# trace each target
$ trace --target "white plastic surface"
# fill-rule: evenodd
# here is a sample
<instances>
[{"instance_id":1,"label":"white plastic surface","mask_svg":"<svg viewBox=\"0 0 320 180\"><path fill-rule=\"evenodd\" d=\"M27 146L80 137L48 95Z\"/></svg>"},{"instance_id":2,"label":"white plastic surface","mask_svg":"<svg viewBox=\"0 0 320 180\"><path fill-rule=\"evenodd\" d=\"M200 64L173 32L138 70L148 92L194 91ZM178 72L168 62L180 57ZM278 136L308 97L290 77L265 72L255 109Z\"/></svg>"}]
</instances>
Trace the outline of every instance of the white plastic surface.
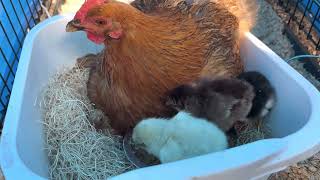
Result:
<instances>
[{"instance_id":1,"label":"white plastic surface","mask_svg":"<svg viewBox=\"0 0 320 180\"><path fill-rule=\"evenodd\" d=\"M247 70L257 70L263 73L271 82L276 89L277 97L277 103L270 116L269 121L273 131L273 139L263 140L223 151L180 161L134 170L112 178L116 180L157 179L180 180L195 177L206 179L252 179L265 178L271 173L286 167L293 163L307 158L320 150L320 94L312 85L262 43L248 32L241 45L241 55ZM99 52L101 48L88 41L84 33L65 33L65 24L74 16L56 16L37 25L28 35L25 41L7 113L0 145L0 161L2 170L7 180L15 180L19 179L30 180L43 180L48 178L48 162L43 144L44 142L40 114L37 99L41 89L47 82L50 76L54 74L62 65L71 65L75 64L75 59L90 52Z\"/></svg>"}]
</instances>

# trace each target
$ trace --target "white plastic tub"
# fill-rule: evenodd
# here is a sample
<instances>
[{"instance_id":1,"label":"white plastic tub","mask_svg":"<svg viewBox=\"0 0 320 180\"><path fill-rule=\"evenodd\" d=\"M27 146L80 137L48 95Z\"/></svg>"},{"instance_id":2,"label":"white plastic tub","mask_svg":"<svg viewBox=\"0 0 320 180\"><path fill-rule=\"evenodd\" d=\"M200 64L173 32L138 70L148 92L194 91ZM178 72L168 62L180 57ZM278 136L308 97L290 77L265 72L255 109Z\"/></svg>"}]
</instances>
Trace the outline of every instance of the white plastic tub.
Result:
<instances>
[{"instance_id":1,"label":"white plastic tub","mask_svg":"<svg viewBox=\"0 0 320 180\"><path fill-rule=\"evenodd\" d=\"M176 162L154 166L136 170L112 178L131 180L139 179L154 180L158 179L175 180L189 179L193 177L202 177L210 179L250 179L267 178L270 173L280 170L298 161L308 158L320 150L320 94L311 84L262 43L252 35L248 33L241 44L241 54L248 70L257 70L263 73L272 83L276 90L278 100L269 118L272 129L273 139L263 140L223 151ZM71 33L65 33L65 25L73 16L57 16L38 24L28 35L25 41L7 113L1 141L0 157L1 167L7 180L33 180L48 179L48 162L43 144L44 142L39 108L36 101L41 89L47 82L49 77L55 73L63 65L73 65L76 58L91 52L98 52L103 47L98 47L88 41L83 32Z\"/></svg>"}]
</instances>

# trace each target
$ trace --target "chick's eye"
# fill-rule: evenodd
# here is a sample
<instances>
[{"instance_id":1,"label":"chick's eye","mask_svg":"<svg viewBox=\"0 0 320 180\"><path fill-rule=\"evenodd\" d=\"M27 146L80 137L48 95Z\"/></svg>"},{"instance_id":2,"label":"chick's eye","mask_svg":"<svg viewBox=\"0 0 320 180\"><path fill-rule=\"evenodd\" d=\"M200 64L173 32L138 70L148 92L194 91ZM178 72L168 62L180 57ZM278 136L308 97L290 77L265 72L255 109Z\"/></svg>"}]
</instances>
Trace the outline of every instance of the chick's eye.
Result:
<instances>
[{"instance_id":1,"label":"chick's eye","mask_svg":"<svg viewBox=\"0 0 320 180\"><path fill-rule=\"evenodd\" d=\"M98 25L104 25L105 23L105 21L101 20L97 20L94 22Z\"/></svg>"}]
</instances>

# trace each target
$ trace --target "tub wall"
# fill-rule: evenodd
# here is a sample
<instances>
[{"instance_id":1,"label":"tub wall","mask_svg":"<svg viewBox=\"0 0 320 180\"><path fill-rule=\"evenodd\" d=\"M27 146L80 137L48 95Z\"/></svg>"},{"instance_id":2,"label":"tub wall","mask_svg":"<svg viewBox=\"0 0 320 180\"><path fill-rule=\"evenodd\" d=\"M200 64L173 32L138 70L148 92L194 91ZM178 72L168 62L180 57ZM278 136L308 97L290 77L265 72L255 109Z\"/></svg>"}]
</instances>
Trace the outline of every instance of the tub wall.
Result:
<instances>
[{"instance_id":1,"label":"tub wall","mask_svg":"<svg viewBox=\"0 0 320 180\"><path fill-rule=\"evenodd\" d=\"M76 59L90 52L99 52L101 48L88 41L83 32L73 33L65 33L64 30L65 26L63 22L62 24L51 24L38 33L34 41L33 47L24 47L30 49L32 52L29 67L26 86L23 90L23 96L22 107L20 115L20 122L18 127L17 142L17 147L20 157L23 161L33 172L42 176L47 176L48 170L48 162L44 146L45 137L43 133L41 114L39 104L41 100L41 89L45 87L50 77L56 73L61 68L65 66L70 66L74 64Z\"/></svg>"},{"instance_id":2,"label":"tub wall","mask_svg":"<svg viewBox=\"0 0 320 180\"><path fill-rule=\"evenodd\" d=\"M241 57L245 64L246 71L251 70L256 70L260 72L266 76L272 84L275 89L277 102L276 100L275 106L271 113L267 118L272 131L272 136L279 138L284 137L295 132L303 127L307 122L310 116L311 111L311 107L310 100L307 94L303 88L298 84L296 80L292 79L288 73L294 69L288 66L288 69L284 69L278 68L279 64L283 64L283 60L270 53L270 51L263 48L259 48L255 47L260 45L263 46L261 42L257 41L255 44L251 41L243 41L241 48ZM270 57L266 57L267 54ZM275 61L271 61L272 58Z\"/></svg>"}]
</instances>

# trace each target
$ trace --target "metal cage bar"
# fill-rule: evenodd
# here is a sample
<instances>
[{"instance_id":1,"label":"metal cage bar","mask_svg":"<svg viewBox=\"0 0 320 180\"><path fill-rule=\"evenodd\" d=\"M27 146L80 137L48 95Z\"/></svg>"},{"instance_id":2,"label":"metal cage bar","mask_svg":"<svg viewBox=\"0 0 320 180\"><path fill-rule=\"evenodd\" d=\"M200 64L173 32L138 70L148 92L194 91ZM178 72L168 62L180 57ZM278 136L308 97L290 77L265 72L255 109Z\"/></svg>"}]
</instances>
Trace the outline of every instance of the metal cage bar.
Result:
<instances>
[{"instance_id":1,"label":"metal cage bar","mask_svg":"<svg viewBox=\"0 0 320 180\"><path fill-rule=\"evenodd\" d=\"M26 13L20 0L18 0L18 5L19 3L20 9L21 9L27 24L29 29L31 29L31 26L28 20Z\"/></svg>"},{"instance_id":2,"label":"metal cage bar","mask_svg":"<svg viewBox=\"0 0 320 180\"><path fill-rule=\"evenodd\" d=\"M304 32L308 40L309 40L314 44L316 49L319 50L320 48L320 0L278 0L278 4L283 7L288 14L289 14L289 18L287 24L296 23L298 26L300 30ZM316 33L311 33L314 32Z\"/></svg>"},{"instance_id":3,"label":"metal cage bar","mask_svg":"<svg viewBox=\"0 0 320 180\"><path fill-rule=\"evenodd\" d=\"M33 11L30 6L29 0L25 0L28 8L31 15L31 17L34 23L36 22L36 19L34 18Z\"/></svg>"},{"instance_id":4,"label":"metal cage bar","mask_svg":"<svg viewBox=\"0 0 320 180\"><path fill-rule=\"evenodd\" d=\"M21 29L23 32L23 36L27 35L26 34L26 31L25 30L26 28L24 28L18 15L16 8L14 8L14 6L11 0L10 1L10 3L15 15L15 16L17 19ZM3 5L4 7L4 4Z\"/></svg>"},{"instance_id":5,"label":"metal cage bar","mask_svg":"<svg viewBox=\"0 0 320 180\"><path fill-rule=\"evenodd\" d=\"M41 7L42 0L0 0L0 66L0 128L2 125L5 115L9 101L14 80L16 71L19 61L21 51L24 40L27 33L29 28L30 29L38 23L42 12Z\"/></svg>"},{"instance_id":6,"label":"metal cage bar","mask_svg":"<svg viewBox=\"0 0 320 180\"><path fill-rule=\"evenodd\" d=\"M5 11L6 16L9 20L9 22L17 39L17 43L18 42L20 46L22 46L22 42L20 40L15 27L14 26L9 15L8 10L7 12L6 8L4 8L4 13ZM3 7L4 7L3 1L2 0L0 1Z\"/></svg>"}]
</instances>

